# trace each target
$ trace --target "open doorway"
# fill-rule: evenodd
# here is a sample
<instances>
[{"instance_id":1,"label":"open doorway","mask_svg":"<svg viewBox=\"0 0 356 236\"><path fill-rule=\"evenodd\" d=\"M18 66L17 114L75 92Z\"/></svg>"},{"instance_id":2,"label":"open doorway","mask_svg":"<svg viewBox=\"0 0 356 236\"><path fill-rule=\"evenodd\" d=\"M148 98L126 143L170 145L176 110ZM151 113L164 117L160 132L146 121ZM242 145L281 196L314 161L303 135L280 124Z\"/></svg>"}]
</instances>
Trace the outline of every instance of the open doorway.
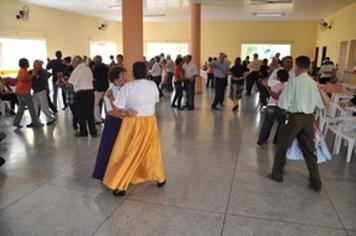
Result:
<instances>
[{"instance_id":1,"label":"open doorway","mask_svg":"<svg viewBox=\"0 0 356 236\"><path fill-rule=\"evenodd\" d=\"M260 43L262 44L243 43L241 47L241 56L243 59L247 57L245 56L250 56L251 60L254 53L258 53L259 54L259 58L262 59L266 58L270 61L276 53L280 53L281 57L282 58L291 55L291 45L289 44L266 44Z\"/></svg>"},{"instance_id":2,"label":"open doorway","mask_svg":"<svg viewBox=\"0 0 356 236\"><path fill-rule=\"evenodd\" d=\"M168 42L170 43L164 42L147 42L146 47L146 56L147 60L151 60L150 59L163 53L166 55L170 54L173 60L178 56L176 55L187 55L188 53L188 47L189 49L188 43L182 43Z\"/></svg>"},{"instance_id":3,"label":"open doorway","mask_svg":"<svg viewBox=\"0 0 356 236\"><path fill-rule=\"evenodd\" d=\"M91 43L90 41L90 57L93 58L98 55L99 55L102 57L102 61L107 64L110 64L110 55L114 55L114 58L118 52L117 45L117 43L113 42L109 42L99 41L101 42L96 41L92 41Z\"/></svg>"},{"instance_id":4,"label":"open doorway","mask_svg":"<svg viewBox=\"0 0 356 236\"><path fill-rule=\"evenodd\" d=\"M339 54L338 65L337 78L342 81L343 81L344 71L346 68L346 60L348 45L348 41L342 41L340 44Z\"/></svg>"}]
</instances>

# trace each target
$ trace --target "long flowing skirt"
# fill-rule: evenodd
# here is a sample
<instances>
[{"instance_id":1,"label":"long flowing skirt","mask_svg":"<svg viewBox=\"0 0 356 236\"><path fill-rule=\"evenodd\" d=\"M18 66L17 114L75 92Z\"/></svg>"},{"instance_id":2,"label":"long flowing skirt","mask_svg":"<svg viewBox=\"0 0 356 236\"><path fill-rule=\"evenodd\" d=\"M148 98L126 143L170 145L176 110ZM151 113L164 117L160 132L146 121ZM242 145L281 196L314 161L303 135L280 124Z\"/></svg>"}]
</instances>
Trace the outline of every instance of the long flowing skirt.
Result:
<instances>
[{"instance_id":1,"label":"long flowing skirt","mask_svg":"<svg viewBox=\"0 0 356 236\"><path fill-rule=\"evenodd\" d=\"M105 122L103 131L99 148L97 156L97 158L94 170L92 176L93 178L101 180L104 178L105 173L109 160L112 150L119 132L122 121L122 119L113 117L109 115L106 116Z\"/></svg>"},{"instance_id":2,"label":"long flowing skirt","mask_svg":"<svg viewBox=\"0 0 356 236\"><path fill-rule=\"evenodd\" d=\"M138 117L128 117L123 120L121 130L116 140L103 181L103 183L111 189L123 191L127 189L130 184L136 184L151 180L161 182L165 181L165 176L163 167L160 140L156 117L154 116Z\"/></svg>"},{"instance_id":3,"label":"long flowing skirt","mask_svg":"<svg viewBox=\"0 0 356 236\"><path fill-rule=\"evenodd\" d=\"M323 136L321 132L316 123L314 121L313 125L315 136L314 143L315 141L315 148L317 156L318 162L319 163L325 162L329 160L331 160L332 156L326 144ZM304 160L304 157L302 152L299 146L297 139L295 139L292 144L287 153L287 159L292 160Z\"/></svg>"}]
</instances>

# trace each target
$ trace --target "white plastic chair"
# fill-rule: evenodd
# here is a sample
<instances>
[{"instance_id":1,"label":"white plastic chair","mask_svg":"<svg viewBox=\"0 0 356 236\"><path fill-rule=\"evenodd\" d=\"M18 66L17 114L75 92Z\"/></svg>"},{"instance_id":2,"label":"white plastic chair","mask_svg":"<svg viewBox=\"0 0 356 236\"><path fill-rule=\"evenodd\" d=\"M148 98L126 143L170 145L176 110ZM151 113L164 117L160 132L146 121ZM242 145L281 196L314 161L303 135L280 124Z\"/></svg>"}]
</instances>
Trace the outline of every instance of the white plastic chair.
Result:
<instances>
[{"instance_id":1,"label":"white plastic chair","mask_svg":"<svg viewBox=\"0 0 356 236\"><path fill-rule=\"evenodd\" d=\"M324 109L320 111L319 126L320 129L324 136L325 137L327 133L328 129L328 127L334 123L335 122L335 118L342 117L347 117L349 114L348 110L347 110L343 108L338 104L332 103L329 108L328 110Z\"/></svg>"},{"instance_id":2,"label":"white plastic chair","mask_svg":"<svg viewBox=\"0 0 356 236\"><path fill-rule=\"evenodd\" d=\"M340 152L342 140L343 140L347 141L347 145L348 147L346 159L348 163L351 161L352 154L355 147L356 137L356 117L340 117L334 119L334 124L329 126L328 130L332 131L335 135L334 143L333 154L339 154Z\"/></svg>"}]
</instances>

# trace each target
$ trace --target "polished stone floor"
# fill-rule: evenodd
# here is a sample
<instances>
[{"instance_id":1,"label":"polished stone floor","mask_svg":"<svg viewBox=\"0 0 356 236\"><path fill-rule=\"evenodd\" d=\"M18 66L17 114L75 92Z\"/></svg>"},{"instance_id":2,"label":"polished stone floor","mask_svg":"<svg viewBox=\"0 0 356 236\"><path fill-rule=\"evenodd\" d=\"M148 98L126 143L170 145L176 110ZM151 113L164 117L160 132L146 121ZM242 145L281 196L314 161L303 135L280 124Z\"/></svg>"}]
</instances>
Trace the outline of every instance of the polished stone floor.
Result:
<instances>
[{"instance_id":1,"label":"polished stone floor","mask_svg":"<svg viewBox=\"0 0 356 236\"><path fill-rule=\"evenodd\" d=\"M236 114L232 114L230 100L223 112L218 112L208 109L212 98L212 91L208 91L201 95L196 95L197 110L193 111L185 111L177 112L170 109L168 96L157 106L165 168L168 179L167 185L159 190L153 182L130 187L126 198L113 197L112 193L91 177L100 138L74 138L71 132L69 111L59 113L57 125L38 129L23 129L15 132L12 126L12 118L0 118L1 131L6 132L8 136L0 145L1 156L5 157L7 162L0 170L0 236L15 235L123 235L134 236L181 235L196 236L225 235L252 236L299 235L308 236L315 235L326 236L356 235L356 157L351 164L346 164L344 152L329 162L319 165L324 186L322 193L314 193L307 188L307 171L303 161L288 162L286 170L285 182L281 184L273 182L265 177L272 165L274 148L270 143L267 149L256 149L255 144L261 119L256 97L244 97L240 111Z\"/></svg>"}]
</instances>

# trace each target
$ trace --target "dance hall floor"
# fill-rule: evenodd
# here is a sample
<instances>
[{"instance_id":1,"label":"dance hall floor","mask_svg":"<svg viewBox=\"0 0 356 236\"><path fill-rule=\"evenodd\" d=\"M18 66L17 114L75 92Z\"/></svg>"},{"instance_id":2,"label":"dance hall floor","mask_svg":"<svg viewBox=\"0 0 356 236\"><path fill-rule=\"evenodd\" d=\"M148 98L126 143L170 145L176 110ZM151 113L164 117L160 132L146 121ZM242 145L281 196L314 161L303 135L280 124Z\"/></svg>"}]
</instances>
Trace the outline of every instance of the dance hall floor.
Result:
<instances>
[{"instance_id":1,"label":"dance hall floor","mask_svg":"<svg viewBox=\"0 0 356 236\"><path fill-rule=\"evenodd\" d=\"M168 182L164 189L158 189L154 182L130 187L126 197L122 198L113 196L111 192L91 177L100 138L75 138L72 133L70 111L59 112L57 125L41 129L32 129L24 128L16 132L12 126L12 117L0 117L0 129L9 136L0 143L0 154L8 161L0 170L0 235L36 235L53 236L57 235L74 236L80 235L145 236L174 235L201 236L219 235L254 236L298 235L309 236L318 235L322 236L331 235L335 236L356 235L356 156L351 164L346 164L344 152L327 163L319 165L324 188L320 194L309 190L307 169L303 161L288 161L284 183L280 184L265 178L272 166L274 149L272 143L265 149L256 149L255 144L262 117L258 109L256 97L244 97L240 111L236 114L231 113L231 102L227 101L227 107L221 112L209 110L213 91L209 91L196 96L196 111L175 111L170 108L169 99L167 95L157 107L164 161ZM27 116L24 122L30 122Z\"/></svg>"}]
</instances>

